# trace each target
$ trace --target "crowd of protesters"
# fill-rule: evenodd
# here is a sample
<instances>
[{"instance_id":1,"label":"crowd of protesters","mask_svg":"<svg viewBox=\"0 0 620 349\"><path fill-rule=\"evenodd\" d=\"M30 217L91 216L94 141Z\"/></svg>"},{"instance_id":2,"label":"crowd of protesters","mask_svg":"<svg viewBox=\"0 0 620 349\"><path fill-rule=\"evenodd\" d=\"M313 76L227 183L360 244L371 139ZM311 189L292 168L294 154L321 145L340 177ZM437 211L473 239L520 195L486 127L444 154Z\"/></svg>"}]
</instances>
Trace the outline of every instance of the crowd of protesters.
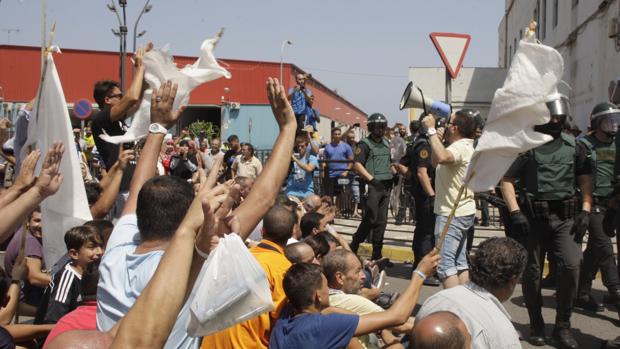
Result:
<instances>
[{"instance_id":1,"label":"crowd of protesters","mask_svg":"<svg viewBox=\"0 0 620 349\"><path fill-rule=\"evenodd\" d=\"M478 112L467 110L455 111L440 128L432 114L410 125L410 136L402 123L390 129L383 114L373 114L369 123L370 137L360 140L353 129L332 128L330 143L320 144L314 135L319 118L311 91L305 86L306 75L297 75L296 86L287 91L275 78L266 81L267 94L279 132L266 162L259 160L253 145L232 134L225 140L181 130L179 136L167 133L178 122L183 109L172 111L177 86L168 80L152 93L149 134L136 143L117 145L103 141L99 135L123 135L127 129L124 121L138 107L145 89L143 57L149 47L136 52L134 79L124 94L113 80L95 83L94 96L101 109L83 129L74 129L74 144L54 143L50 149L33 150L20 160L20 134L2 149L4 184L0 197L0 241L7 241L4 268L0 270L0 348L28 347L33 348L453 348L520 348L520 337L502 303L510 299L531 258L521 239L489 238L472 253L466 243L472 236L476 209L475 194L466 190L462 198L459 190L483 123ZM191 336L187 328L194 289L202 265L226 234L238 234L266 276L274 309L204 337ZM355 239L351 246L332 224L344 206L339 191L346 185L353 192L354 213L364 216L361 225L371 224L384 206L357 211L367 185L372 192L388 193L392 183L405 186L417 200L415 219L419 225L413 243L415 259L406 288L401 293L383 290L388 260L381 257L381 244L373 243L373 257L367 261L356 254L360 241ZM68 151L77 151L92 219L63 233L67 253L52 265L45 264L41 202L56 193L64 181L59 165ZM422 285L437 285L444 285L414 313ZM381 151L386 153L385 169L367 163ZM318 196L314 176L321 171L326 196ZM20 112L17 123L27 121L33 106L29 103ZM562 347L571 347L566 332L554 332ZM8 123L1 121L0 136L6 142ZM20 323L20 316L34 319ZM374 234L381 224L372 225Z\"/></svg>"}]
</instances>

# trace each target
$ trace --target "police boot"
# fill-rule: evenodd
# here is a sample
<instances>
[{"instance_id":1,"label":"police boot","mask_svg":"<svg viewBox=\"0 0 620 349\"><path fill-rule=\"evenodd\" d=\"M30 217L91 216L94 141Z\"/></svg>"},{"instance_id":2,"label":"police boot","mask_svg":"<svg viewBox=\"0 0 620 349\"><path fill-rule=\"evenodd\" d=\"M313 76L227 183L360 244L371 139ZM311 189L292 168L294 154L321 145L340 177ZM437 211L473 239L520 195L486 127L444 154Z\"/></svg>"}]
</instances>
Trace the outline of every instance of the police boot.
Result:
<instances>
[{"instance_id":1,"label":"police boot","mask_svg":"<svg viewBox=\"0 0 620 349\"><path fill-rule=\"evenodd\" d=\"M570 330L570 322L557 322L553 332L553 337L557 344L559 348L564 349L576 349L579 347L577 342L574 338Z\"/></svg>"},{"instance_id":2,"label":"police boot","mask_svg":"<svg viewBox=\"0 0 620 349\"><path fill-rule=\"evenodd\" d=\"M574 306L588 311L595 312L602 312L604 309L603 305L598 302L592 295L588 294L584 296L578 296L574 303Z\"/></svg>"},{"instance_id":3,"label":"police boot","mask_svg":"<svg viewBox=\"0 0 620 349\"><path fill-rule=\"evenodd\" d=\"M541 314L535 316L530 315L530 335L528 341L531 345L536 346L542 346L546 345L545 336L544 326L544 321Z\"/></svg>"},{"instance_id":4,"label":"police boot","mask_svg":"<svg viewBox=\"0 0 620 349\"><path fill-rule=\"evenodd\" d=\"M620 317L620 289L612 289L614 290L609 290L610 301L612 301L610 303L614 305Z\"/></svg>"}]
</instances>

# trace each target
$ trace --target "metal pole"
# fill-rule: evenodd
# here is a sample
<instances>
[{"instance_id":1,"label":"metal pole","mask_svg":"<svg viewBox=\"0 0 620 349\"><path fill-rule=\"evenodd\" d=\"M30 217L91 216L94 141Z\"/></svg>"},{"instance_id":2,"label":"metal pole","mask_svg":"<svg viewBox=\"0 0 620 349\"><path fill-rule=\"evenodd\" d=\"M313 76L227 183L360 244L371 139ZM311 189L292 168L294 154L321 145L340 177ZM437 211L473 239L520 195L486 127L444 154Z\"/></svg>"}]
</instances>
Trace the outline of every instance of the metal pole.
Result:
<instances>
[{"instance_id":1,"label":"metal pole","mask_svg":"<svg viewBox=\"0 0 620 349\"><path fill-rule=\"evenodd\" d=\"M126 24L126 12L127 0L119 0L119 4L122 8L123 15L123 19L122 23L119 28L121 36L121 64L120 68L121 72L121 78L120 80L121 90L124 94L125 90L126 68L126 38L128 30Z\"/></svg>"},{"instance_id":2,"label":"metal pole","mask_svg":"<svg viewBox=\"0 0 620 349\"><path fill-rule=\"evenodd\" d=\"M446 90L445 91L445 95L446 103L451 105L452 103L452 98L451 94L452 86L452 79L449 73L447 67L445 70L445 86Z\"/></svg>"},{"instance_id":3,"label":"metal pole","mask_svg":"<svg viewBox=\"0 0 620 349\"><path fill-rule=\"evenodd\" d=\"M280 62L280 82L283 87L284 85L284 84L282 80L283 78L283 60L284 48L288 43L288 45L292 45L293 43L289 40L284 40L282 43L281 47Z\"/></svg>"},{"instance_id":4,"label":"metal pole","mask_svg":"<svg viewBox=\"0 0 620 349\"><path fill-rule=\"evenodd\" d=\"M140 13L134 25L133 42L132 52L136 53L136 47L138 31L137 30L138 24L141 18L144 13L148 12L147 8L149 5L150 0L147 0Z\"/></svg>"}]
</instances>

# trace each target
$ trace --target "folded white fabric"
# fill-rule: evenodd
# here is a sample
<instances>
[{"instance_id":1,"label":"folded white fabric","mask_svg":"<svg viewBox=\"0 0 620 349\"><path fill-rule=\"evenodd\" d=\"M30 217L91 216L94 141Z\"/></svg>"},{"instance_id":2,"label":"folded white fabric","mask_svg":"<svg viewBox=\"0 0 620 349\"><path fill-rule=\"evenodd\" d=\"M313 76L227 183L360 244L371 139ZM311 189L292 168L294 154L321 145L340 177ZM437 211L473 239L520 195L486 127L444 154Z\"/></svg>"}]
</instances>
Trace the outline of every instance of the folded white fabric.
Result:
<instances>
[{"instance_id":1,"label":"folded white fabric","mask_svg":"<svg viewBox=\"0 0 620 349\"><path fill-rule=\"evenodd\" d=\"M548 123L550 115L545 103L558 97L557 85L561 79L564 69L563 57L555 49L537 42L533 34L521 40L502 88L498 89L495 93L483 133L479 140L467 172L466 179L473 174L468 183L468 188L476 193L493 189L519 154L550 141L553 137L532 130L534 125Z\"/></svg>"},{"instance_id":2,"label":"folded white fabric","mask_svg":"<svg viewBox=\"0 0 620 349\"><path fill-rule=\"evenodd\" d=\"M179 107L188 103L190 92L201 84L223 77L230 78L231 74L218 63L212 50L220 37L204 40L201 46L201 54L194 64L179 69L173 61L173 57L170 55L168 45L160 49L154 49L146 53L144 57L145 72L144 78L150 87L144 93L140 106L134 115L131 126L123 136L115 136L101 135L102 140L115 144L135 141L147 135L150 122L150 104L152 92L158 89L162 83L169 80L178 85L177 94L173 107L173 111L177 111Z\"/></svg>"}]
</instances>

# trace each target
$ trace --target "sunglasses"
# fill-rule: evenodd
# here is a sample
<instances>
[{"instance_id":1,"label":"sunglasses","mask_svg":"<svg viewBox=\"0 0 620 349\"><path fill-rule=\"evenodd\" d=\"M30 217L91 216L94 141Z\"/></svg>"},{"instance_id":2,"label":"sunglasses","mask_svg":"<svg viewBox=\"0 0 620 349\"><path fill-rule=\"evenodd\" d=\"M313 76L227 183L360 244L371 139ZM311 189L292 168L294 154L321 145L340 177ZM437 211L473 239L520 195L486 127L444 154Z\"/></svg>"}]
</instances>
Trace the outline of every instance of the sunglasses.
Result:
<instances>
[{"instance_id":1,"label":"sunglasses","mask_svg":"<svg viewBox=\"0 0 620 349\"><path fill-rule=\"evenodd\" d=\"M107 97L109 98L122 98L123 96L123 94L121 93L117 93L119 94L112 94Z\"/></svg>"}]
</instances>

